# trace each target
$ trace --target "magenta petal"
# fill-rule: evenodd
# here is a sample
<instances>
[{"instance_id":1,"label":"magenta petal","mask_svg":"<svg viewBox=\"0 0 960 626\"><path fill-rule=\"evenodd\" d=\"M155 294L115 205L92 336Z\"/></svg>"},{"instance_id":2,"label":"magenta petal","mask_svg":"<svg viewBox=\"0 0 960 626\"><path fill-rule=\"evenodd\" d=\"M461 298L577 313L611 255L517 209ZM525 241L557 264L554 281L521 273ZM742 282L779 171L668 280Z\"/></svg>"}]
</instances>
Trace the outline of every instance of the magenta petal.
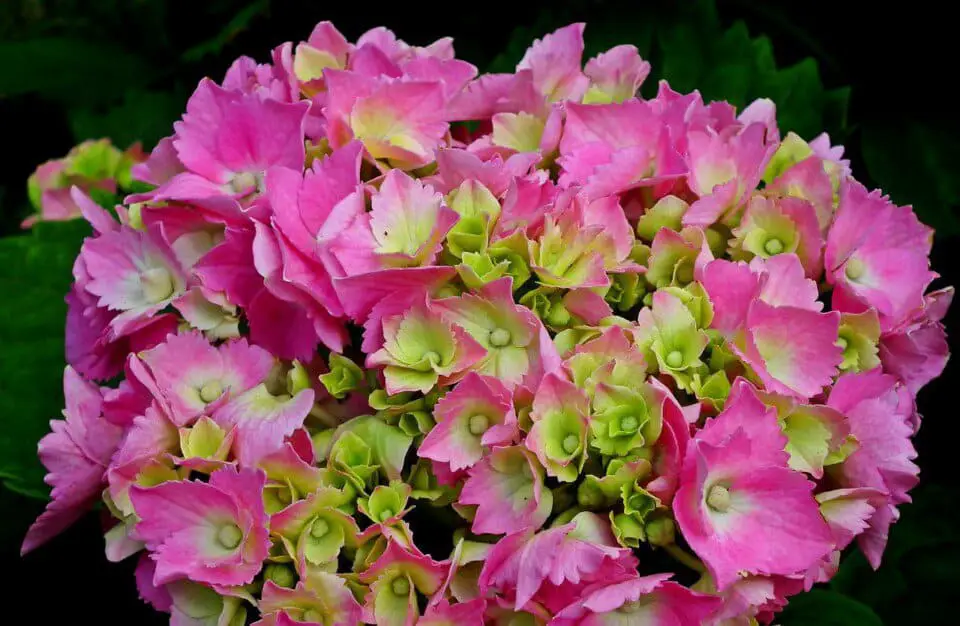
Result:
<instances>
[{"instance_id":1,"label":"magenta petal","mask_svg":"<svg viewBox=\"0 0 960 626\"><path fill-rule=\"evenodd\" d=\"M51 432L39 442L39 458L48 471L44 481L52 487L51 500L44 512L29 528L20 552L25 554L57 535L79 518L96 499L104 485L104 473L124 431L102 417L102 394L96 386L84 380L69 365L64 371L64 392L66 400L65 420L51 420Z\"/></svg>"}]
</instances>

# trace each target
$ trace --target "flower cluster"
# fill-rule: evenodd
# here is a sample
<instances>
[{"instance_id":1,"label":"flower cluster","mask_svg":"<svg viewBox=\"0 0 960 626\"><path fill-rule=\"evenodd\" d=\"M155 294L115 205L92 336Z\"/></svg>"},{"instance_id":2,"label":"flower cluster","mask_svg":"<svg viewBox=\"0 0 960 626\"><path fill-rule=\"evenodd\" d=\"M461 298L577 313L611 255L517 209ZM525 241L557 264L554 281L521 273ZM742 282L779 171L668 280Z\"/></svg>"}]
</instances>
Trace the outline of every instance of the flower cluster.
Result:
<instances>
[{"instance_id":1,"label":"flower cluster","mask_svg":"<svg viewBox=\"0 0 960 626\"><path fill-rule=\"evenodd\" d=\"M584 24L573 24L535 41L513 73L485 75L455 57L450 39L416 48L377 27L350 44L330 23L320 23L305 42L276 47L270 64L239 58L221 82L202 80L174 129L132 173L150 189L130 196L112 215L75 187L70 195L94 229L76 261L67 324L66 411L39 445L54 499L26 536L24 551L36 548L101 499L117 521L105 534L109 560L139 556L136 579L143 599L183 624L425 626L767 623L793 595L833 576L842 550L856 540L874 567L917 475L911 438L919 426L916 392L941 372L949 355L942 324L953 290L929 291L932 233L912 212L853 180L841 147L778 131L773 102L761 99L742 110L661 84L655 99L636 97L650 67L632 46L618 46L582 64Z\"/></svg>"}]
</instances>

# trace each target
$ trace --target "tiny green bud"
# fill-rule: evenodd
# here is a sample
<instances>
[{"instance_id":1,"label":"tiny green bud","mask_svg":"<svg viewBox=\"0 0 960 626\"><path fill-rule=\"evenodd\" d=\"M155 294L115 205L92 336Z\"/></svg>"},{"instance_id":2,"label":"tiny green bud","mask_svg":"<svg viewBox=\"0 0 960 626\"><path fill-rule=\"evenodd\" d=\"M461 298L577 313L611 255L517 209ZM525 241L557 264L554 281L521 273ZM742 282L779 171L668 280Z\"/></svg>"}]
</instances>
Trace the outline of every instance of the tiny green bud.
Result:
<instances>
[{"instance_id":1,"label":"tiny green bud","mask_svg":"<svg viewBox=\"0 0 960 626\"><path fill-rule=\"evenodd\" d=\"M632 433L636 431L639 425L637 418L632 415L628 415L621 418L620 423L620 429L624 432L628 433Z\"/></svg>"},{"instance_id":2,"label":"tiny green bud","mask_svg":"<svg viewBox=\"0 0 960 626\"><path fill-rule=\"evenodd\" d=\"M612 515L612 528L619 543L625 547L635 548L639 546L640 541L645 539L646 535L642 524L636 520L634 516L624 513Z\"/></svg>"},{"instance_id":3,"label":"tiny green bud","mask_svg":"<svg viewBox=\"0 0 960 626\"><path fill-rule=\"evenodd\" d=\"M391 584L391 589L394 595L401 596L408 596L410 589L410 585L408 579L402 576L394 579Z\"/></svg>"},{"instance_id":4,"label":"tiny green bud","mask_svg":"<svg viewBox=\"0 0 960 626\"><path fill-rule=\"evenodd\" d=\"M243 537L243 533L237 524L229 523L218 529L216 537L218 543L224 548L230 550L237 548Z\"/></svg>"},{"instance_id":5,"label":"tiny green bud","mask_svg":"<svg viewBox=\"0 0 960 626\"><path fill-rule=\"evenodd\" d=\"M726 512L730 508L731 500L729 490L725 486L717 484L711 487L708 492L706 500L708 506L712 509L720 513Z\"/></svg>"},{"instance_id":6,"label":"tiny green bud","mask_svg":"<svg viewBox=\"0 0 960 626\"><path fill-rule=\"evenodd\" d=\"M278 502L285 506L290 504L293 499L293 495L288 487L281 486L280 488L276 490L275 495Z\"/></svg>"},{"instance_id":7,"label":"tiny green bud","mask_svg":"<svg viewBox=\"0 0 960 626\"><path fill-rule=\"evenodd\" d=\"M571 315L565 306L560 302L556 302L550 307L545 320L549 325L556 327L562 327L568 325L571 319Z\"/></svg>"},{"instance_id":8,"label":"tiny green bud","mask_svg":"<svg viewBox=\"0 0 960 626\"><path fill-rule=\"evenodd\" d=\"M600 508L606 500L601 488L594 482L585 482L580 483L577 492L577 501L580 506L589 510Z\"/></svg>"},{"instance_id":9,"label":"tiny green bud","mask_svg":"<svg viewBox=\"0 0 960 626\"><path fill-rule=\"evenodd\" d=\"M489 427L489 418L482 414L477 414L470 417L468 427L471 434L479 436L483 434Z\"/></svg>"},{"instance_id":10,"label":"tiny green bud","mask_svg":"<svg viewBox=\"0 0 960 626\"><path fill-rule=\"evenodd\" d=\"M670 517L661 517L650 521L645 524L645 530L649 543L656 546L666 546L674 543L675 539L675 523Z\"/></svg>"},{"instance_id":11,"label":"tiny green bud","mask_svg":"<svg viewBox=\"0 0 960 626\"><path fill-rule=\"evenodd\" d=\"M767 254L772 256L781 253L784 249L784 244L780 239L776 238L772 238L767 240L764 244L764 250Z\"/></svg>"},{"instance_id":12,"label":"tiny green bud","mask_svg":"<svg viewBox=\"0 0 960 626\"><path fill-rule=\"evenodd\" d=\"M688 208L688 204L678 197L670 195L662 198L643 215L638 219L636 231L641 240L652 241L661 228L665 228L679 232L682 226L682 217Z\"/></svg>"},{"instance_id":13,"label":"tiny green bud","mask_svg":"<svg viewBox=\"0 0 960 626\"><path fill-rule=\"evenodd\" d=\"M321 383L334 398L341 399L359 386L363 379L364 373L362 369L349 359L337 353L331 353L329 360L329 372L324 374L319 377Z\"/></svg>"},{"instance_id":14,"label":"tiny green bud","mask_svg":"<svg viewBox=\"0 0 960 626\"><path fill-rule=\"evenodd\" d=\"M497 328L490 332L489 339L490 344L495 347L504 347L510 344L512 338L510 331L504 328Z\"/></svg>"},{"instance_id":15,"label":"tiny green bud","mask_svg":"<svg viewBox=\"0 0 960 626\"><path fill-rule=\"evenodd\" d=\"M216 400L223 392L223 388L221 382L218 380L211 380L204 384L199 390L200 399L205 403L210 403Z\"/></svg>"},{"instance_id":16,"label":"tiny green bud","mask_svg":"<svg viewBox=\"0 0 960 626\"><path fill-rule=\"evenodd\" d=\"M682 353L678 350L674 350L667 354L666 361L667 365L672 368L679 368L683 363L683 357Z\"/></svg>"},{"instance_id":17,"label":"tiny green bud","mask_svg":"<svg viewBox=\"0 0 960 626\"><path fill-rule=\"evenodd\" d=\"M580 441L578 436L574 434L569 434L563 439L562 443L562 447L564 451L568 454L574 454L579 447Z\"/></svg>"},{"instance_id":18,"label":"tiny green bud","mask_svg":"<svg viewBox=\"0 0 960 626\"><path fill-rule=\"evenodd\" d=\"M279 563L269 563L264 570L264 579L268 580L281 587L288 588L292 588L295 584L297 578L293 568L285 564Z\"/></svg>"},{"instance_id":19,"label":"tiny green bud","mask_svg":"<svg viewBox=\"0 0 960 626\"><path fill-rule=\"evenodd\" d=\"M863 262L855 258L853 258L848 260L845 266L845 273L848 279L855 281L859 280L863 275L865 268Z\"/></svg>"},{"instance_id":20,"label":"tiny green bud","mask_svg":"<svg viewBox=\"0 0 960 626\"><path fill-rule=\"evenodd\" d=\"M321 612L315 609L308 609L303 612L303 622L310 623L323 624L325 617Z\"/></svg>"}]
</instances>

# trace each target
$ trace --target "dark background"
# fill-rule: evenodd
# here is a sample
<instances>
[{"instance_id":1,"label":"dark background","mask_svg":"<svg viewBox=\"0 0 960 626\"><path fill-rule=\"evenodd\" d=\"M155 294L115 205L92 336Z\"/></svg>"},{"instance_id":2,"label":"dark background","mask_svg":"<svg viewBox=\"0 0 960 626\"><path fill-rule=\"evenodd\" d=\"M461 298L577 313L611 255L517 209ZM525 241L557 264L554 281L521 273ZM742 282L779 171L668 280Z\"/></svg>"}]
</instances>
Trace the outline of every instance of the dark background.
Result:
<instances>
[{"instance_id":1,"label":"dark background","mask_svg":"<svg viewBox=\"0 0 960 626\"><path fill-rule=\"evenodd\" d=\"M655 67L644 94L664 75L682 92L699 86L707 98L726 98L742 106L747 98L769 95L781 106L781 129L794 129L809 140L822 128L845 147L856 177L871 187L880 187L900 204L913 204L923 220L938 229L932 263L942 276L933 287L960 283L960 135L954 98L958 59L955 26L937 2L881 3L805 0L801 2L546 1L430 3L327 2L318 0L3 0L0 4L0 235L14 235L28 210L24 181L40 161L61 156L82 139L109 136L122 148L140 138L148 150L180 114L189 93L203 75L220 80L232 59L243 53L265 62L275 44L306 39L314 23L329 18L351 41L371 26L386 25L411 44L425 45L442 36L454 36L458 55L484 70L510 70L531 40L572 21L587 21L587 55L619 43L635 43ZM918 403L925 420L916 441L922 481L893 531L883 567L874 573L858 553L847 554L838 577L821 591L793 600L782 624L957 624L953 603L960 563L960 494L956 478L958 364L954 360L942 377L922 391ZM132 573L134 561L109 565L103 556L98 518L93 514L37 552L21 560L17 553L24 531L44 503L0 487L0 564L5 572L6 612L23 610L38 624L56 623L68 616L107 625L166 623L137 599ZM29 371L34 361L8 356L0 368L0 395L47 394L50 371ZM36 417L8 402L0 419L0 430L19 420L35 420L31 433L42 433L57 410ZM960 314L954 306L946 321L954 354L959 354ZM39 273L26 279L43 280L39 264L6 268L8 273ZM40 317L43 303L27 303L12 314ZM28 388L9 382L11 367ZM59 407L55 386L47 405ZM8 344L0 333L0 361Z\"/></svg>"}]
</instances>

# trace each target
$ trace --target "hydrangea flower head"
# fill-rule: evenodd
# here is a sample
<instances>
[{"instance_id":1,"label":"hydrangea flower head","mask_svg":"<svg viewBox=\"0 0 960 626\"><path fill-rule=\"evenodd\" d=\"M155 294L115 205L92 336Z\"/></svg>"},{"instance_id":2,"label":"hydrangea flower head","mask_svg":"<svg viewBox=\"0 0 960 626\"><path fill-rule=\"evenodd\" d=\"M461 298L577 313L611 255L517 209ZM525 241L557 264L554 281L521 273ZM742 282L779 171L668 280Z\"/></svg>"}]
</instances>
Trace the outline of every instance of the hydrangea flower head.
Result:
<instances>
[{"instance_id":1,"label":"hydrangea flower head","mask_svg":"<svg viewBox=\"0 0 960 626\"><path fill-rule=\"evenodd\" d=\"M546 626L770 624L793 596L833 577L842 552L856 546L878 567L892 526L917 483L917 394L943 371L950 355L943 322L954 295L930 268L932 232L906 207L857 182L840 146L778 129L775 102L762 97L742 109L660 83L654 98L637 93L652 69L633 46L621 45L584 60L586 23L573 23L534 40L513 72L486 75L457 57L449 37L418 46L379 26L350 41L330 22L321 22L301 41L280 44L263 61L239 57L220 81L200 80L182 118L148 155L91 142L38 169L27 186L44 219L84 219L93 227L74 264L67 306L64 416L38 444L53 499L26 535L23 552L38 548L102 499L113 522L105 527L105 557L114 562L137 556L136 585L142 598L177 624L285 626ZM135 192L115 204L116 190Z\"/></svg>"}]
</instances>

